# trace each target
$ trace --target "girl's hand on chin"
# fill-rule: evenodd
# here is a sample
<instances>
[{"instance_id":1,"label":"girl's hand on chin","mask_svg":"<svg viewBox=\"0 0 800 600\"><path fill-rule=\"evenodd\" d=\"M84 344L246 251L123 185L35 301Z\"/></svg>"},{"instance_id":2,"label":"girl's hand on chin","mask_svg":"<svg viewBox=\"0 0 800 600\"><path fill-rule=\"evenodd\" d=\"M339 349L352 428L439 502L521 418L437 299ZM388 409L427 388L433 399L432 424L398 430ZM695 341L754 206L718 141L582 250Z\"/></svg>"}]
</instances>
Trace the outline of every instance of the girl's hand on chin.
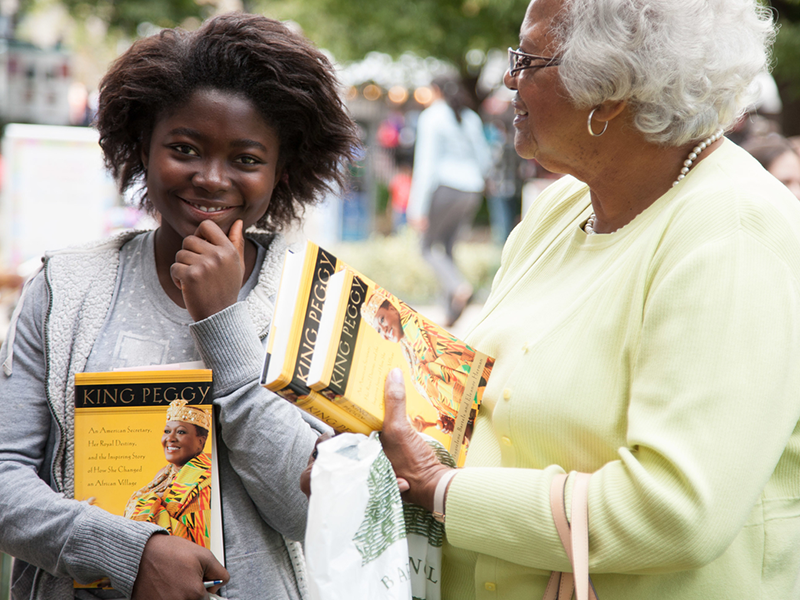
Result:
<instances>
[{"instance_id":1,"label":"girl's hand on chin","mask_svg":"<svg viewBox=\"0 0 800 600\"><path fill-rule=\"evenodd\" d=\"M176 255L175 260L170 269L170 274L175 285L181 290L186 308L196 322L206 318L236 303L243 282L245 269L244 252L243 221L237 220L232 226L227 236L217 224L210 220L205 220L198 227L194 234L184 238L182 248Z\"/></svg>"}]
</instances>

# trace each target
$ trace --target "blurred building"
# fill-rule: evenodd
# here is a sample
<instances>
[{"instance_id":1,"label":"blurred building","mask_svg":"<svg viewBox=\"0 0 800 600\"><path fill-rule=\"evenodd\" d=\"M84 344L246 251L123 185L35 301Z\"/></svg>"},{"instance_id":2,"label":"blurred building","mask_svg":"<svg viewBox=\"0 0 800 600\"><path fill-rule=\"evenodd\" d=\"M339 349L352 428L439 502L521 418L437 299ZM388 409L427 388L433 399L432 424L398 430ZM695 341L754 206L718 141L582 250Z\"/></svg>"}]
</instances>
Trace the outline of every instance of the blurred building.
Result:
<instances>
[{"instance_id":1,"label":"blurred building","mask_svg":"<svg viewBox=\"0 0 800 600\"><path fill-rule=\"evenodd\" d=\"M16 122L58 125L66 125L70 123L69 91L71 82L69 54L60 49L41 49L31 44L9 39L0 39L0 122Z\"/></svg>"}]
</instances>

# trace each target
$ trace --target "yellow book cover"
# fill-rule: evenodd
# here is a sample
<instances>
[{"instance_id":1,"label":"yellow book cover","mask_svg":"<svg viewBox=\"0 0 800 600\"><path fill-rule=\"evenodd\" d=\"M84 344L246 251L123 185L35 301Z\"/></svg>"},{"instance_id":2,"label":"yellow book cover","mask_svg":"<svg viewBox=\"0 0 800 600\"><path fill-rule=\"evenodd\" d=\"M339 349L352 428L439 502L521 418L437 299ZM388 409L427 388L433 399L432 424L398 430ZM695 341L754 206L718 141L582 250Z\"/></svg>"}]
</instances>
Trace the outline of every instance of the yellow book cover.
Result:
<instances>
[{"instance_id":1,"label":"yellow book cover","mask_svg":"<svg viewBox=\"0 0 800 600\"><path fill-rule=\"evenodd\" d=\"M310 365L326 292L328 280L343 265L337 258L309 240L300 252L287 251L267 343L267 351L261 378L261 384L341 432L370 433L368 428L339 407L332 404L323 396L308 388L306 384L307 371Z\"/></svg>"},{"instance_id":2,"label":"yellow book cover","mask_svg":"<svg viewBox=\"0 0 800 600\"><path fill-rule=\"evenodd\" d=\"M75 374L75 499L89 502L113 514L136 520L153 522L210 550L224 564L220 496L216 466L215 437L211 395L212 373L207 369L122 371ZM76 584L76 587L108 587L108 581L101 580L88 585Z\"/></svg>"},{"instance_id":3,"label":"yellow book cover","mask_svg":"<svg viewBox=\"0 0 800 600\"><path fill-rule=\"evenodd\" d=\"M439 440L450 452L457 464L463 464L475 417L495 360L468 345L367 278L347 268L331 277L315 352L307 384L374 430L381 430L384 414L383 399L385 377L392 368L401 367L407 383L407 404L409 420L415 428Z\"/></svg>"}]
</instances>

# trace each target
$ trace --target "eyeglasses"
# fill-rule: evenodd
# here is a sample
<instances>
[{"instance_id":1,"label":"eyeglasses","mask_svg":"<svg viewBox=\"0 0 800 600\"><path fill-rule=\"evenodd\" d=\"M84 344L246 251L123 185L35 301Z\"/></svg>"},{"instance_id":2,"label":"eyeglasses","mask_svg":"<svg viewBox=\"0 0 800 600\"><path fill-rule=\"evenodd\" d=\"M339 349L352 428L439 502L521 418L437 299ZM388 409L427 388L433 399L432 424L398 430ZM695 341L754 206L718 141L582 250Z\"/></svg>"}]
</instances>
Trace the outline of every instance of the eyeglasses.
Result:
<instances>
[{"instance_id":1,"label":"eyeglasses","mask_svg":"<svg viewBox=\"0 0 800 600\"><path fill-rule=\"evenodd\" d=\"M508 71L510 77L514 77L522 70L534 68L544 68L552 66L556 66L560 64L560 59L553 57L543 57L525 53L519 50L514 50L508 47L509 63L509 67ZM543 64L541 62L534 64L533 61L545 61Z\"/></svg>"}]
</instances>

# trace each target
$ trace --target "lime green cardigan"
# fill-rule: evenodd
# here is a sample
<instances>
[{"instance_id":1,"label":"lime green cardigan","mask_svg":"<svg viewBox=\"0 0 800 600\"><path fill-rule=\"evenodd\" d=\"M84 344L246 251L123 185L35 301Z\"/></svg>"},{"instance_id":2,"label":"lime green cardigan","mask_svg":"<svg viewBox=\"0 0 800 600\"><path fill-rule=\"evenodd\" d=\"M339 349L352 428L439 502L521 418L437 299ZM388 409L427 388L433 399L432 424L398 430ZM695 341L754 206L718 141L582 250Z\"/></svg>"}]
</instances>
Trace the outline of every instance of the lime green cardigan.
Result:
<instances>
[{"instance_id":1,"label":"lime green cardigan","mask_svg":"<svg viewBox=\"0 0 800 600\"><path fill-rule=\"evenodd\" d=\"M550 481L557 472L593 472L589 497L590 569L600 600L800 599L800 216L800 203L743 151L727 140L678 184L616 234L587 236L580 228L591 212L587 186L567 176L545 191L510 237L489 300L467 341L497 359L476 424L465 468L452 482L448 496L443 581L445 599L541 599L549 571L571 569L553 524L548 497Z\"/></svg>"}]
</instances>

